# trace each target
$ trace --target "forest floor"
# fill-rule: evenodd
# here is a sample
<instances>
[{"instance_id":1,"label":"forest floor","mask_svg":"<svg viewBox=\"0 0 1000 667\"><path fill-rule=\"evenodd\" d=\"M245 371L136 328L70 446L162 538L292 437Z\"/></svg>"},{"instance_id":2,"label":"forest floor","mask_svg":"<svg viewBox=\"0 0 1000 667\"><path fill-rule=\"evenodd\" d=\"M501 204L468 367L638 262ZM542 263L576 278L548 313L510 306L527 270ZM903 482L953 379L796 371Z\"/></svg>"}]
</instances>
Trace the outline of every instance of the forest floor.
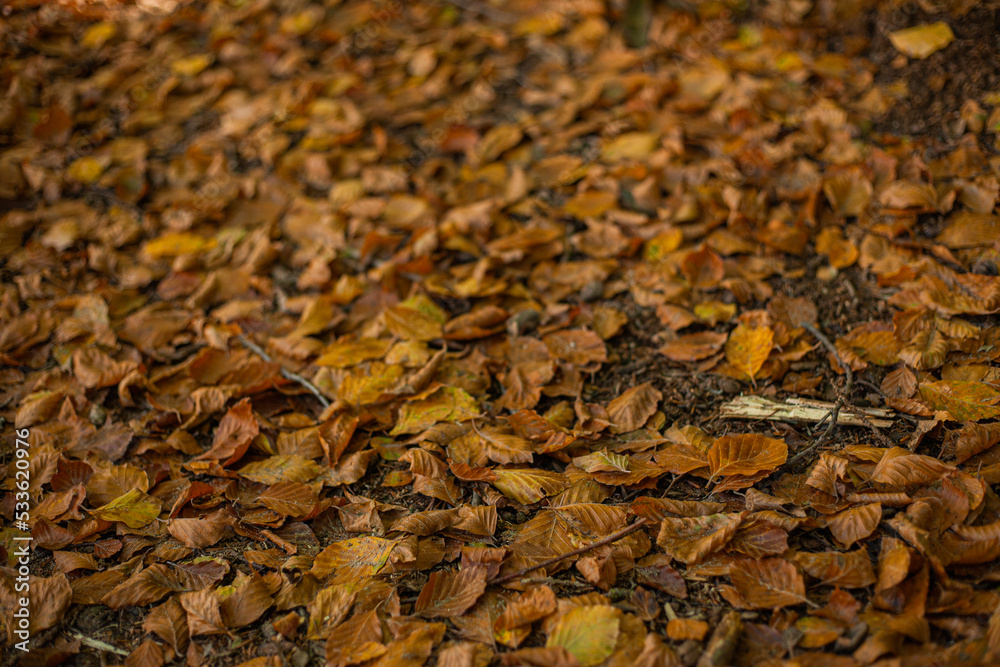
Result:
<instances>
[{"instance_id":1,"label":"forest floor","mask_svg":"<svg viewBox=\"0 0 1000 667\"><path fill-rule=\"evenodd\" d=\"M645 47L626 46L624 1L138 0L134 3L13 0L0 9L0 465L0 594L3 665L411 665L668 666L1000 664L1000 317L1000 26L996 2L655 2ZM14 614L26 594L31 640L22 653ZM19 548L31 536L28 593L18 588Z\"/></svg>"}]
</instances>

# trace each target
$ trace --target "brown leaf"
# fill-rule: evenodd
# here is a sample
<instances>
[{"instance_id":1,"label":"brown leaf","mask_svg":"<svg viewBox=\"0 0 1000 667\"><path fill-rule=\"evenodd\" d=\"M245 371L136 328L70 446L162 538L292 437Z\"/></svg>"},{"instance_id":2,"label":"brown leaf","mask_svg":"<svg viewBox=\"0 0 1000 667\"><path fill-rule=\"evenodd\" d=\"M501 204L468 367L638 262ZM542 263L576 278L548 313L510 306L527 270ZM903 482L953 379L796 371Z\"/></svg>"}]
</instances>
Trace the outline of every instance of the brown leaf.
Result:
<instances>
[{"instance_id":1,"label":"brown leaf","mask_svg":"<svg viewBox=\"0 0 1000 667\"><path fill-rule=\"evenodd\" d=\"M224 508L201 518L194 518L186 519L178 518L170 519L167 524L167 531L184 545L193 548L203 548L214 545L221 539L233 522L232 514Z\"/></svg>"},{"instance_id":2,"label":"brown leaf","mask_svg":"<svg viewBox=\"0 0 1000 667\"><path fill-rule=\"evenodd\" d=\"M862 548L854 551L845 553L832 551L815 553L799 552L794 554L793 559L805 572L818 579L821 585L835 586L846 588L865 588L875 583L876 577L867 550Z\"/></svg>"},{"instance_id":3,"label":"brown leaf","mask_svg":"<svg viewBox=\"0 0 1000 667\"><path fill-rule=\"evenodd\" d=\"M220 602L220 613L226 627L232 628L245 626L254 622L264 614L274 603L272 598L263 579L254 571L249 576L239 571L231 586L220 588L217 592Z\"/></svg>"},{"instance_id":4,"label":"brown leaf","mask_svg":"<svg viewBox=\"0 0 1000 667\"><path fill-rule=\"evenodd\" d=\"M683 577L670 565L671 559L667 556L660 554L652 554L641 559L636 563L635 574L637 583L653 587L674 597L683 599L687 597L687 588Z\"/></svg>"},{"instance_id":5,"label":"brown leaf","mask_svg":"<svg viewBox=\"0 0 1000 667\"><path fill-rule=\"evenodd\" d=\"M629 511L632 514L653 521L658 521L669 515L687 517L706 516L722 512L726 507L724 503L718 503L699 501L687 501L668 498L657 498L642 496L633 501Z\"/></svg>"},{"instance_id":6,"label":"brown leaf","mask_svg":"<svg viewBox=\"0 0 1000 667\"><path fill-rule=\"evenodd\" d=\"M723 279L725 272L723 262L718 254L707 248L689 252L682 258L680 266L681 271L693 288L708 289L717 285Z\"/></svg>"},{"instance_id":7,"label":"brown leaf","mask_svg":"<svg viewBox=\"0 0 1000 667\"><path fill-rule=\"evenodd\" d=\"M659 352L671 360L681 362L695 361L707 358L719 351L726 342L728 337L724 334L712 332L700 332L681 336L665 344L659 348Z\"/></svg>"},{"instance_id":8,"label":"brown leaf","mask_svg":"<svg viewBox=\"0 0 1000 667\"><path fill-rule=\"evenodd\" d=\"M881 520L882 512L881 503L871 503L850 508L834 515L827 519L827 524L831 532L837 541L847 549L856 542L867 537L873 533Z\"/></svg>"},{"instance_id":9,"label":"brown leaf","mask_svg":"<svg viewBox=\"0 0 1000 667\"><path fill-rule=\"evenodd\" d=\"M182 593L178 599L187 616L188 625L192 636L208 634L220 634L226 632L226 628L221 616L219 603L212 588L204 588L197 591Z\"/></svg>"},{"instance_id":10,"label":"brown leaf","mask_svg":"<svg viewBox=\"0 0 1000 667\"><path fill-rule=\"evenodd\" d=\"M320 443L331 466L337 465L352 437L359 422L359 418L355 415L350 413L341 413L321 423L318 433Z\"/></svg>"},{"instance_id":11,"label":"brown leaf","mask_svg":"<svg viewBox=\"0 0 1000 667\"><path fill-rule=\"evenodd\" d=\"M607 408L612 424L611 433L622 433L637 430L656 412L659 401L662 400L662 393L654 388L651 382L647 382L627 390L608 404Z\"/></svg>"},{"instance_id":12,"label":"brown leaf","mask_svg":"<svg viewBox=\"0 0 1000 667\"><path fill-rule=\"evenodd\" d=\"M726 545L735 533L743 518L743 514L719 514L687 518L675 518L667 517L663 519L657 542L669 556L687 564L699 563L706 555L719 551Z\"/></svg>"},{"instance_id":13,"label":"brown leaf","mask_svg":"<svg viewBox=\"0 0 1000 667\"><path fill-rule=\"evenodd\" d=\"M327 640L325 649L327 664L341 667L377 658L385 653L387 649L383 643L383 632L381 623L375 610L358 613L337 627L335 632L332 632Z\"/></svg>"},{"instance_id":14,"label":"brown leaf","mask_svg":"<svg viewBox=\"0 0 1000 667\"><path fill-rule=\"evenodd\" d=\"M187 649L190 636L186 613L176 597L172 597L162 604L152 609L143 622L142 629L146 632L157 635L171 646L177 654L184 654Z\"/></svg>"},{"instance_id":15,"label":"brown leaf","mask_svg":"<svg viewBox=\"0 0 1000 667\"><path fill-rule=\"evenodd\" d=\"M140 644L125 660L126 667L159 667L164 664L164 657L163 650L160 645L149 638Z\"/></svg>"},{"instance_id":16,"label":"brown leaf","mask_svg":"<svg viewBox=\"0 0 1000 667\"><path fill-rule=\"evenodd\" d=\"M353 589L352 583L326 587L320 591L309 605L309 613L308 638L314 640L322 640L329 637L330 631L346 619L358 595L358 591Z\"/></svg>"},{"instance_id":17,"label":"brown leaf","mask_svg":"<svg viewBox=\"0 0 1000 667\"><path fill-rule=\"evenodd\" d=\"M4 608L11 640L17 637L16 641L24 641L28 638L12 634L15 629L26 630L32 636L59 623L72 603L73 592L66 575L61 573L50 577L27 576L15 581L16 573L10 569L11 574L4 573L0 574L0 601ZM11 623L15 610L22 610L27 612L23 622ZM26 610L20 601L26 599Z\"/></svg>"},{"instance_id":18,"label":"brown leaf","mask_svg":"<svg viewBox=\"0 0 1000 667\"><path fill-rule=\"evenodd\" d=\"M473 606L486 587L485 570L478 568L471 568L453 572L433 572L420 593L414 607L416 614L431 617L446 617L459 616Z\"/></svg>"},{"instance_id":19,"label":"brown leaf","mask_svg":"<svg viewBox=\"0 0 1000 667\"><path fill-rule=\"evenodd\" d=\"M545 336L543 341L553 356L557 358L576 365L585 365L592 362L607 362L607 352L605 344L596 333L583 329L575 329L556 332Z\"/></svg>"},{"instance_id":20,"label":"brown leaf","mask_svg":"<svg viewBox=\"0 0 1000 667\"><path fill-rule=\"evenodd\" d=\"M806 601L805 585L801 575L793 564L781 558L770 558L762 560L747 560L734 564L730 571L730 577L738 592L751 608L771 609L800 604Z\"/></svg>"},{"instance_id":21,"label":"brown leaf","mask_svg":"<svg viewBox=\"0 0 1000 667\"><path fill-rule=\"evenodd\" d=\"M557 608L555 594L548 586L536 586L521 594L518 599L508 604L505 610L495 621L493 627L493 635L497 641L512 648L516 648L526 638L528 633L519 631L523 629L530 629L531 624L554 613Z\"/></svg>"},{"instance_id":22,"label":"brown leaf","mask_svg":"<svg viewBox=\"0 0 1000 667\"><path fill-rule=\"evenodd\" d=\"M284 516L292 518L301 518L307 516L312 511L319 499L318 488L301 482L283 481L271 485L256 499L266 507Z\"/></svg>"},{"instance_id":23,"label":"brown leaf","mask_svg":"<svg viewBox=\"0 0 1000 667\"><path fill-rule=\"evenodd\" d=\"M244 399L229 410L219 423L212 445L208 450L198 456L193 460L218 460L224 468L240 460L247 450L251 441L259 434L259 426L256 418L253 414L249 399Z\"/></svg>"},{"instance_id":24,"label":"brown leaf","mask_svg":"<svg viewBox=\"0 0 1000 667\"><path fill-rule=\"evenodd\" d=\"M945 464L934 458L928 456L913 454L907 450L899 447L893 447L884 453L871 475L871 481L900 488L905 488L916 485L930 483L939 478L949 471L954 470L953 466Z\"/></svg>"},{"instance_id":25,"label":"brown leaf","mask_svg":"<svg viewBox=\"0 0 1000 667\"><path fill-rule=\"evenodd\" d=\"M175 570L162 563L156 563L133 575L127 580L118 585L106 595L102 601L105 605L113 609L118 609L128 606L145 606L161 599L172 592L178 592L186 590Z\"/></svg>"}]
</instances>

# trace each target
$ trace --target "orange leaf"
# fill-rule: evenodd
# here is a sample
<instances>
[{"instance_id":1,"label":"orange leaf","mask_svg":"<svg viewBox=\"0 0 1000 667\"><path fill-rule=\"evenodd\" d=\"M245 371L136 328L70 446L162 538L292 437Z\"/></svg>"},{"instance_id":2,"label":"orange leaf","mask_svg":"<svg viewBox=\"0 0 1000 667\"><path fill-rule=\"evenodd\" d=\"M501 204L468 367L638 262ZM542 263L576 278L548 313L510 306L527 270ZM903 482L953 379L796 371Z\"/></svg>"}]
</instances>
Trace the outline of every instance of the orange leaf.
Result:
<instances>
[{"instance_id":1,"label":"orange leaf","mask_svg":"<svg viewBox=\"0 0 1000 667\"><path fill-rule=\"evenodd\" d=\"M725 347L726 358L729 363L747 379L754 382L758 373L769 355L773 344L774 332L768 327L750 327L740 323L730 335Z\"/></svg>"},{"instance_id":2,"label":"orange leaf","mask_svg":"<svg viewBox=\"0 0 1000 667\"><path fill-rule=\"evenodd\" d=\"M222 587L215 593L220 600L220 609L221 615L227 627L243 627L254 622L270 608L274 603L263 578L254 571L250 576L239 571L231 586Z\"/></svg>"},{"instance_id":3,"label":"orange leaf","mask_svg":"<svg viewBox=\"0 0 1000 667\"><path fill-rule=\"evenodd\" d=\"M669 637L676 641L692 640L699 641L703 640L709 629L708 623L704 621L695 619L690 619L674 618L669 621L666 632Z\"/></svg>"},{"instance_id":4,"label":"orange leaf","mask_svg":"<svg viewBox=\"0 0 1000 667\"><path fill-rule=\"evenodd\" d=\"M512 648L516 648L527 635L515 631L530 625L534 622L552 614L557 610L556 597L553 591L547 586L538 586L525 592L515 601L507 605L506 609L495 621L493 627L493 634L497 641Z\"/></svg>"},{"instance_id":5,"label":"orange leaf","mask_svg":"<svg viewBox=\"0 0 1000 667\"><path fill-rule=\"evenodd\" d=\"M526 469L494 469L497 478L492 484L508 498L525 505L537 502L548 496L554 495L570 486L570 481L562 474L546 470Z\"/></svg>"},{"instance_id":6,"label":"orange leaf","mask_svg":"<svg viewBox=\"0 0 1000 667\"><path fill-rule=\"evenodd\" d=\"M333 543L321 551L314 560L311 573L321 580L331 574L335 574L331 584L344 583L363 577L375 576L386 565L390 553L398 541L372 537L360 537Z\"/></svg>"},{"instance_id":7,"label":"orange leaf","mask_svg":"<svg viewBox=\"0 0 1000 667\"><path fill-rule=\"evenodd\" d=\"M713 479L719 476L744 475L754 475L762 471L773 471L787 460L787 446L784 441L757 434L740 434L733 436L721 436L709 448L707 455L709 470Z\"/></svg>"}]
</instances>

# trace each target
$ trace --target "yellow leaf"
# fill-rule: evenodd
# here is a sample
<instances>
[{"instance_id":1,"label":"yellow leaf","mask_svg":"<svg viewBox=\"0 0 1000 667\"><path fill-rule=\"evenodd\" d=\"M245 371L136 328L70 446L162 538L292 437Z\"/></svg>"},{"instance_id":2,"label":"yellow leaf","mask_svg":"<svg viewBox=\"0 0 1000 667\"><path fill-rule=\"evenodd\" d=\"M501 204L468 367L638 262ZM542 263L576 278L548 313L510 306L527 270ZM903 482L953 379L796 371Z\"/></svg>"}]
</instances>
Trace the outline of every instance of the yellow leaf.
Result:
<instances>
[{"instance_id":1,"label":"yellow leaf","mask_svg":"<svg viewBox=\"0 0 1000 667\"><path fill-rule=\"evenodd\" d=\"M140 528L154 521L160 513L161 501L137 489L133 489L100 508L93 510L92 514L100 519L108 521L119 521L131 528Z\"/></svg>"},{"instance_id":2,"label":"yellow leaf","mask_svg":"<svg viewBox=\"0 0 1000 667\"><path fill-rule=\"evenodd\" d=\"M709 326L714 326L720 322L725 322L730 320L736 315L736 305L718 301L710 301L699 304L694 307L693 311L700 321Z\"/></svg>"},{"instance_id":3,"label":"yellow leaf","mask_svg":"<svg viewBox=\"0 0 1000 667\"><path fill-rule=\"evenodd\" d=\"M592 218L601 216L615 205L616 201L616 196L612 193L600 191L589 191L584 193L577 195L567 202L564 207L564 212L579 218Z\"/></svg>"},{"instance_id":4,"label":"yellow leaf","mask_svg":"<svg viewBox=\"0 0 1000 667\"><path fill-rule=\"evenodd\" d=\"M554 495L564 490L570 486L570 481L562 474L545 470L527 469L497 469L493 471L497 477L492 483L502 493L509 498L525 505L537 502L548 496Z\"/></svg>"},{"instance_id":5,"label":"yellow leaf","mask_svg":"<svg viewBox=\"0 0 1000 667\"><path fill-rule=\"evenodd\" d=\"M101 47L116 34L117 28L115 24L107 22L101 22L88 27L80 41L82 47L96 49Z\"/></svg>"},{"instance_id":6,"label":"yellow leaf","mask_svg":"<svg viewBox=\"0 0 1000 667\"><path fill-rule=\"evenodd\" d=\"M926 58L949 45L955 37L949 25L940 21L933 24L925 24L889 33L889 38L894 47L904 55L919 59Z\"/></svg>"},{"instance_id":7,"label":"yellow leaf","mask_svg":"<svg viewBox=\"0 0 1000 667\"><path fill-rule=\"evenodd\" d=\"M212 60L212 56L205 54L200 54L179 59L172 62L170 66L172 73L178 76L192 77L198 74L208 67Z\"/></svg>"},{"instance_id":8,"label":"yellow leaf","mask_svg":"<svg viewBox=\"0 0 1000 667\"><path fill-rule=\"evenodd\" d=\"M354 405L366 405L377 401L381 395L390 389L403 375L405 369L401 365L395 364L388 365L377 361L353 368L351 373L344 378L337 393L340 399Z\"/></svg>"},{"instance_id":9,"label":"yellow leaf","mask_svg":"<svg viewBox=\"0 0 1000 667\"><path fill-rule=\"evenodd\" d=\"M523 18L516 23L512 30L514 35L518 36L533 35L552 35L562 28L565 24L566 17L564 13L560 12L551 11Z\"/></svg>"},{"instance_id":10,"label":"yellow leaf","mask_svg":"<svg viewBox=\"0 0 1000 667\"><path fill-rule=\"evenodd\" d=\"M669 258L670 253L674 252L683 243L684 237L683 232L677 228L671 228L646 242L644 250L644 256L647 262L655 263L663 261Z\"/></svg>"},{"instance_id":11,"label":"yellow leaf","mask_svg":"<svg viewBox=\"0 0 1000 667\"><path fill-rule=\"evenodd\" d=\"M248 464L238 471L241 476L254 481L266 484L275 484L279 482L298 482L303 483L311 481L323 472L316 462L298 455L277 455Z\"/></svg>"},{"instance_id":12,"label":"yellow leaf","mask_svg":"<svg viewBox=\"0 0 1000 667\"><path fill-rule=\"evenodd\" d=\"M920 397L935 409L949 412L955 421L977 421L1000 416L1000 393L985 383L966 381L941 381L921 384L918 389Z\"/></svg>"},{"instance_id":13,"label":"yellow leaf","mask_svg":"<svg viewBox=\"0 0 1000 667\"><path fill-rule=\"evenodd\" d=\"M77 160L72 163L67 170L67 176L82 183L91 184L97 181L104 171L104 166L101 161L93 157L85 157Z\"/></svg>"},{"instance_id":14,"label":"yellow leaf","mask_svg":"<svg viewBox=\"0 0 1000 667\"><path fill-rule=\"evenodd\" d=\"M579 457L573 459L574 465L585 472L629 472L629 458L623 454L610 453L605 449L603 450Z\"/></svg>"},{"instance_id":15,"label":"yellow leaf","mask_svg":"<svg viewBox=\"0 0 1000 667\"><path fill-rule=\"evenodd\" d=\"M611 655L617 642L620 628L621 611L609 605L589 605L572 608L554 622L546 643L547 647L561 646L574 656L582 667L588 667L601 663Z\"/></svg>"},{"instance_id":16,"label":"yellow leaf","mask_svg":"<svg viewBox=\"0 0 1000 667\"><path fill-rule=\"evenodd\" d=\"M402 338L420 341L430 341L443 336L443 326L447 319L447 315L425 295L418 295L405 301L394 307L386 309L385 316L386 325L390 332Z\"/></svg>"},{"instance_id":17,"label":"yellow leaf","mask_svg":"<svg viewBox=\"0 0 1000 667\"><path fill-rule=\"evenodd\" d=\"M440 422L457 422L473 418L479 414L478 406L474 398L462 389L454 387L442 387L426 398L404 404L400 410L397 422L390 434L395 435L420 432Z\"/></svg>"},{"instance_id":18,"label":"yellow leaf","mask_svg":"<svg viewBox=\"0 0 1000 667\"><path fill-rule=\"evenodd\" d=\"M620 136L610 142L603 148L601 158L603 162L612 163L627 159L642 160L655 150L661 136L657 133L632 132Z\"/></svg>"},{"instance_id":19,"label":"yellow leaf","mask_svg":"<svg viewBox=\"0 0 1000 667\"><path fill-rule=\"evenodd\" d=\"M191 233L183 232L181 233L169 233L147 242L144 246L143 251L152 258L157 259L198 253L215 247L216 243L215 239L207 238Z\"/></svg>"},{"instance_id":20,"label":"yellow leaf","mask_svg":"<svg viewBox=\"0 0 1000 667\"><path fill-rule=\"evenodd\" d=\"M385 356L392 345L392 341L387 339L361 338L359 339L353 336L344 336L326 348L321 356L315 361L316 365L340 368L346 368L368 360L381 358Z\"/></svg>"},{"instance_id":21,"label":"yellow leaf","mask_svg":"<svg viewBox=\"0 0 1000 667\"><path fill-rule=\"evenodd\" d=\"M336 574L330 584L346 583L362 577L371 577L377 575L387 562L390 554L398 541L367 536L335 542L324 549L315 557L311 571L318 579L323 579L332 573Z\"/></svg>"},{"instance_id":22,"label":"yellow leaf","mask_svg":"<svg viewBox=\"0 0 1000 667\"><path fill-rule=\"evenodd\" d=\"M773 342L773 331L768 327L750 327L740 324L731 334L725 346L725 352L727 360L731 365L746 376L752 383L755 379L756 375L766 360L771 350Z\"/></svg>"}]
</instances>

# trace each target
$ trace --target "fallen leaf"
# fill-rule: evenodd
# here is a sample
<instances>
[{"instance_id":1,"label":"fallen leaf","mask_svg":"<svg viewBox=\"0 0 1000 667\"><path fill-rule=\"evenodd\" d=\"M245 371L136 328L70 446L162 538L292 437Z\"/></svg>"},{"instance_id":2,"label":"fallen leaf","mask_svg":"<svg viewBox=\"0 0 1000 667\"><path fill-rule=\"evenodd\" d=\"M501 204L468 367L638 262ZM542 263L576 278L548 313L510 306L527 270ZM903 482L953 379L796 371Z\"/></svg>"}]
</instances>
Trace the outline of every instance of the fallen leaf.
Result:
<instances>
[{"instance_id":1,"label":"fallen leaf","mask_svg":"<svg viewBox=\"0 0 1000 667\"><path fill-rule=\"evenodd\" d=\"M801 575L793 564L781 558L768 558L763 560L748 560L734 564L730 572L730 576L736 589L751 608L764 609L773 609L800 604L806 601L805 585Z\"/></svg>"},{"instance_id":2,"label":"fallen leaf","mask_svg":"<svg viewBox=\"0 0 1000 667\"><path fill-rule=\"evenodd\" d=\"M605 605L587 605L572 608L555 620L549 632L546 644L548 648L561 647L567 650L584 667L600 664L612 654L619 636L621 619L621 612L613 607Z\"/></svg>"},{"instance_id":3,"label":"fallen leaf","mask_svg":"<svg viewBox=\"0 0 1000 667\"><path fill-rule=\"evenodd\" d=\"M749 381L755 382L757 375L770 353L773 343L773 331L768 327L750 327L740 324L730 335L725 346L726 360Z\"/></svg>"},{"instance_id":4,"label":"fallen leaf","mask_svg":"<svg viewBox=\"0 0 1000 667\"><path fill-rule=\"evenodd\" d=\"M414 609L417 614L430 617L446 617L459 616L469 609L486 589L485 570L478 568L467 568L456 572L434 572L421 591L416 601Z\"/></svg>"},{"instance_id":5,"label":"fallen leaf","mask_svg":"<svg viewBox=\"0 0 1000 667\"><path fill-rule=\"evenodd\" d=\"M924 24L888 33L889 40L898 51L910 57L923 59L948 46L956 37L947 23L939 21L932 24Z\"/></svg>"}]
</instances>

